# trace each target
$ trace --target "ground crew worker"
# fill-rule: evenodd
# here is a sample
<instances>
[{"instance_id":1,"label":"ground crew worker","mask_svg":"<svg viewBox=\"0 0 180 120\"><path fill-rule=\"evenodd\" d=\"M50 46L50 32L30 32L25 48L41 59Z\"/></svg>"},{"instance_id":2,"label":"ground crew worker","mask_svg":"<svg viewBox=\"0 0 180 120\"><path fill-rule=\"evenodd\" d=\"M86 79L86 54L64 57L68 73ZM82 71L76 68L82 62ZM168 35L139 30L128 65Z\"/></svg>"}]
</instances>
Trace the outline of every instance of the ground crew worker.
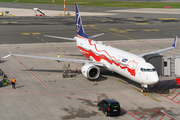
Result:
<instances>
[{"instance_id":1,"label":"ground crew worker","mask_svg":"<svg viewBox=\"0 0 180 120\"><path fill-rule=\"evenodd\" d=\"M58 58L60 58L60 54L58 54ZM58 62L60 62L59 59Z\"/></svg>"},{"instance_id":2,"label":"ground crew worker","mask_svg":"<svg viewBox=\"0 0 180 120\"><path fill-rule=\"evenodd\" d=\"M15 83L16 81L15 76L12 80L12 90L13 88L16 89L15 87Z\"/></svg>"},{"instance_id":3,"label":"ground crew worker","mask_svg":"<svg viewBox=\"0 0 180 120\"><path fill-rule=\"evenodd\" d=\"M5 77L3 77L3 86L7 85L7 78Z\"/></svg>"}]
</instances>

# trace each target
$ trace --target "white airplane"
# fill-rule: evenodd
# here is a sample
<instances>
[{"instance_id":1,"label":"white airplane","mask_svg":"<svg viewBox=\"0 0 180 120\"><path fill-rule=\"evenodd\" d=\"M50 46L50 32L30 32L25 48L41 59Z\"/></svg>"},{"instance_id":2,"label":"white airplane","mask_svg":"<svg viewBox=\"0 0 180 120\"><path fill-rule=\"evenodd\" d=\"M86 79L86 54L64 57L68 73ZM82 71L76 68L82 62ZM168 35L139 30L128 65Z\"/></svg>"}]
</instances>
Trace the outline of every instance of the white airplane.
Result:
<instances>
[{"instance_id":1,"label":"white airplane","mask_svg":"<svg viewBox=\"0 0 180 120\"><path fill-rule=\"evenodd\" d=\"M154 51L138 55L133 54L111 46L103 44L101 41L95 41L90 39L104 34L100 34L89 37L85 34L82 23L77 4L75 4L76 10L76 20L77 36L73 38L58 37L56 36L45 35L46 37L50 37L64 39L76 41L77 46L80 51L83 55L89 59L90 60L82 60L72 59L62 58L50 57L36 56L28 55L14 54L10 53L10 54L4 57L4 58L8 57L12 55L16 56L29 57L46 59L71 62L82 63L84 64L81 70L83 75L87 78L90 79L96 79L100 76L100 71L99 67L102 67L126 77L138 83L143 83L145 88L158 82L159 78L154 66L150 63L146 62L144 58L141 58L145 55L155 53L160 53L169 50L173 49L176 47L177 39L177 35L175 38L174 42L172 46L167 48Z\"/></svg>"}]
</instances>

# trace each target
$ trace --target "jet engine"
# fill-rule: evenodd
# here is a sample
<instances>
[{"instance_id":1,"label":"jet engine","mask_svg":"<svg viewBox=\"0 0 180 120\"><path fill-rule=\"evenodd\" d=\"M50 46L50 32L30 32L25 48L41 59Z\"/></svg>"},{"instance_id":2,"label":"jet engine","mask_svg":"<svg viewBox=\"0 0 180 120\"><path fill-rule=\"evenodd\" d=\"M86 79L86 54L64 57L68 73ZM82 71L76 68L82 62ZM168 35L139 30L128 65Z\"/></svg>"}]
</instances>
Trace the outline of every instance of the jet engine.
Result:
<instances>
[{"instance_id":1,"label":"jet engine","mask_svg":"<svg viewBox=\"0 0 180 120\"><path fill-rule=\"evenodd\" d=\"M92 64L91 64L88 63L84 65L81 69L82 73L86 78L91 79L97 79L99 77L100 73L100 69L96 66Z\"/></svg>"}]
</instances>

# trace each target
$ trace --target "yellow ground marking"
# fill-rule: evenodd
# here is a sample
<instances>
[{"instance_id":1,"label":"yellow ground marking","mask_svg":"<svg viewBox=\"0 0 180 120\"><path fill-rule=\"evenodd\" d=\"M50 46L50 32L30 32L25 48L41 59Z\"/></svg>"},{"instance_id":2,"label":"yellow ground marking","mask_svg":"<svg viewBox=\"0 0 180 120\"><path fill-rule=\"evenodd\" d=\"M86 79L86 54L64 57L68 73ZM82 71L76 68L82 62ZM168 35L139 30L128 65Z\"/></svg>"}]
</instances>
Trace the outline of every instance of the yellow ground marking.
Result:
<instances>
[{"instance_id":1,"label":"yellow ground marking","mask_svg":"<svg viewBox=\"0 0 180 120\"><path fill-rule=\"evenodd\" d=\"M135 21L137 19L128 19L126 20L131 20Z\"/></svg>"},{"instance_id":2,"label":"yellow ground marking","mask_svg":"<svg viewBox=\"0 0 180 120\"><path fill-rule=\"evenodd\" d=\"M137 31L134 29L123 29L126 31Z\"/></svg>"},{"instance_id":3,"label":"yellow ground marking","mask_svg":"<svg viewBox=\"0 0 180 120\"><path fill-rule=\"evenodd\" d=\"M94 27L96 25L89 25L90 27Z\"/></svg>"},{"instance_id":4,"label":"yellow ground marking","mask_svg":"<svg viewBox=\"0 0 180 120\"><path fill-rule=\"evenodd\" d=\"M163 34L167 34L169 33L165 33Z\"/></svg>"},{"instance_id":5,"label":"yellow ground marking","mask_svg":"<svg viewBox=\"0 0 180 120\"><path fill-rule=\"evenodd\" d=\"M110 32L106 30L101 29L93 26L90 26L95 29L96 29L110 33L118 36L122 36L121 37L133 40L135 39L128 37L121 35L117 33Z\"/></svg>"},{"instance_id":6,"label":"yellow ground marking","mask_svg":"<svg viewBox=\"0 0 180 120\"><path fill-rule=\"evenodd\" d=\"M144 30L141 31L149 32L152 30L149 29L146 29Z\"/></svg>"},{"instance_id":7,"label":"yellow ground marking","mask_svg":"<svg viewBox=\"0 0 180 120\"><path fill-rule=\"evenodd\" d=\"M4 23L10 23L8 22L1 22Z\"/></svg>"},{"instance_id":8,"label":"yellow ground marking","mask_svg":"<svg viewBox=\"0 0 180 120\"><path fill-rule=\"evenodd\" d=\"M179 18L158 18L158 20L179 20Z\"/></svg>"},{"instance_id":9,"label":"yellow ground marking","mask_svg":"<svg viewBox=\"0 0 180 120\"><path fill-rule=\"evenodd\" d=\"M107 22L107 20L101 20L101 22Z\"/></svg>"},{"instance_id":10,"label":"yellow ground marking","mask_svg":"<svg viewBox=\"0 0 180 120\"><path fill-rule=\"evenodd\" d=\"M92 28L102 31L110 33L124 38L137 41L142 43L154 46L161 48L165 48L164 47L150 43L144 41L136 40L132 38L122 35L118 34L119 33L109 32L111 31L101 29L93 26ZM176 50L172 50L172 51L176 51L176 52L180 53L180 52ZM117 30L115 27L114 30ZM111 28L111 30L112 30L112 29Z\"/></svg>"},{"instance_id":11,"label":"yellow ground marking","mask_svg":"<svg viewBox=\"0 0 180 120\"><path fill-rule=\"evenodd\" d=\"M39 37L36 38L41 39Z\"/></svg>"},{"instance_id":12,"label":"yellow ground marking","mask_svg":"<svg viewBox=\"0 0 180 120\"><path fill-rule=\"evenodd\" d=\"M75 58L78 59L80 58Z\"/></svg>"},{"instance_id":13,"label":"yellow ground marking","mask_svg":"<svg viewBox=\"0 0 180 120\"><path fill-rule=\"evenodd\" d=\"M144 19L142 20L134 20L140 22L145 21L148 19Z\"/></svg>"},{"instance_id":14,"label":"yellow ground marking","mask_svg":"<svg viewBox=\"0 0 180 120\"><path fill-rule=\"evenodd\" d=\"M162 102L161 101L153 97L152 96L150 93L149 97L158 102Z\"/></svg>"},{"instance_id":15,"label":"yellow ground marking","mask_svg":"<svg viewBox=\"0 0 180 120\"><path fill-rule=\"evenodd\" d=\"M61 49L57 47L55 47L58 49Z\"/></svg>"},{"instance_id":16,"label":"yellow ground marking","mask_svg":"<svg viewBox=\"0 0 180 120\"><path fill-rule=\"evenodd\" d=\"M141 93L141 90L138 89L134 87L131 87L134 89Z\"/></svg>"},{"instance_id":17,"label":"yellow ground marking","mask_svg":"<svg viewBox=\"0 0 180 120\"><path fill-rule=\"evenodd\" d=\"M51 44L51 46L55 46L53 45Z\"/></svg>"},{"instance_id":18,"label":"yellow ground marking","mask_svg":"<svg viewBox=\"0 0 180 120\"><path fill-rule=\"evenodd\" d=\"M171 106L170 108L174 110L173 106L172 108Z\"/></svg>"},{"instance_id":19,"label":"yellow ground marking","mask_svg":"<svg viewBox=\"0 0 180 120\"><path fill-rule=\"evenodd\" d=\"M153 97L152 94L145 92L143 94L146 96L148 96L152 99L158 102L162 102L161 101ZM138 88L132 87L139 92L141 92L142 94L141 90L137 89Z\"/></svg>"},{"instance_id":20,"label":"yellow ground marking","mask_svg":"<svg viewBox=\"0 0 180 120\"><path fill-rule=\"evenodd\" d=\"M146 25L150 23L148 23L134 23L137 25Z\"/></svg>"},{"instance_id":21,"label":"yellow ground marking","mask_svg":"<svg viewBox=\"0 0 180 120\"><path fill-rule=\"evenodd\" d=\"M68 55L72 56L74 55L70 54Z\"/></svg>"},{"instance_id":22,"label":"yellow ground marking","mask_svg":"<svg viewBox=\"0 0 180 120\"><path fill-rule=\"evenodd\" d=\"M83 25L83 27L87 27L87 25Z\"/></svg>"},{"instance_id":23,"label":"yellow ground marking","mask_svg":"<svg viewBox=\"0 0 180 120\"><path fill-rule=\"evenodd\" d=\"M66 54L66 51L62 51L65 52Z\"/></svg>"},{"instance_id":24,"label":"yellow ground marking","mask_svg":"<svg viewBox=\"0 0 180 120\"><path fill-rule=\"evenodd\" d=\"M117 32L122 33L127 33L127 31L120 30Z\"/></svg>"},{"instance_id":25,"label":"yellow ground marking","mask_svg":"<svg viewBox=\"0 0 180 120\"><path fill-rule=\"evenodd\" d=\"M114 31L118 31L118 29L114 28L110 28L107 30Z\"/></svg>"},{"instance_id":26,"label":"yellow ground marking","mask_svg":"<svg viewBox=\"0 0 180 120\"><path fill-rule=\"evenodd\" d=\"M119 79L117 80L121 82L124 84L125 84L127 83Z\"/></svg>"},{"instance_id":27,"label":"yellow ground marking","mask_svg":"<svg viewBox=\"0 0 180 120\"><path fill-rule=\"evenodd\" d=\"M16 22L10 22L13 23L18 23Z\"/></svg>"},{"instance_id":28,"label":"yellow ground marking","mask_svg":"<svg viewBox=\"0 0 180 120\"><path fill-rule=\"evenodd\" d=\"M161 30L155 29L150 29L153 31L157 31L157 32Z\"/></svg>"},{"instance_id":29,"label":"yellow ground marking","mask_svg":"<svg viewBox=\"0 0 180 120\"><path fill-rule=\"evenodd\" d=\"M8 14L10 15L4 15L7 16L16 16L12 14Z\"/></svg>"},{"instance_id":30,"label":"yellow ground marking","mask_svg":"<svg viewBox=\"0 0 180 120\"><path fill-rule=\"evenodd\" d=\"M30 33L20 33L23 35L30 35Z\"/></svg>"},{"instance_id":31,"label":"yellow ground marking","mask_svg":"<svg viewBox=\"0 0 180 120\"><path fill-rule=\"evenodd\" d=\"M40 40L45 41L43 39Z\"/></svg>"},{"instance_id":32,"label":"yellow ground marking","mask_svg":"<svg viewBox=\"0 0 180 120\"><path fill-rule=\"evenodd\" d=\"M108 20L108 22L113 22L115 20Z\"/></svg>"},{"instance_id":33,"label":"yellow ground marking","mask_svg":"<svg viewBox=\"0 0 180 120\"><path fill-rule=\"evenodd\" d=\"M42 33L31 33L34 35L40 35Z\"/></svg>"},{"instance_id":34,"label":"yellow ground marking","mask_svg":"<svg viewBox=\"0 0 180 120\"><path fill-rule=\"evenodd\" d=\"M47 41L46 43L48 43Z\"/></svg>"}]
</instances>

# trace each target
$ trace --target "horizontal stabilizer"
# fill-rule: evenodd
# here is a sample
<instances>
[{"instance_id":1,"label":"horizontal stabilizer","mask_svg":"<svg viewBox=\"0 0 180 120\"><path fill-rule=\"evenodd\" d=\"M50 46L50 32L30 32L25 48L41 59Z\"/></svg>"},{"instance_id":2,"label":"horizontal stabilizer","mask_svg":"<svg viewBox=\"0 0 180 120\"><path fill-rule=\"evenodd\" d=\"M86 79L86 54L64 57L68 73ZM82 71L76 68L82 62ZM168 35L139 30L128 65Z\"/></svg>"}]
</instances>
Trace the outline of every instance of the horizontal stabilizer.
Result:
<instances>
[{"instance_id":1,"label":"horizontal stabilizer","mask_svg":"<svg viewBox=\"0 0 180 120\"><path fill-rule=\"evenodd\" d=\"M95 35L89 37L89 39L90 39L100 36L105 34L103 33Z\"/></svg>"},{"instance_id":2,"label":"horizontal stabilizer","mask_svg":"<svg viewBox=\"0 0 180 120\"><path fill-rule=\"evenodd\" d=\"M44 35L45 37L49 37L61 39L69 40L76 41L74 38L72 38L60 37L56 36Z\"/></svg>"}]
</instances>

